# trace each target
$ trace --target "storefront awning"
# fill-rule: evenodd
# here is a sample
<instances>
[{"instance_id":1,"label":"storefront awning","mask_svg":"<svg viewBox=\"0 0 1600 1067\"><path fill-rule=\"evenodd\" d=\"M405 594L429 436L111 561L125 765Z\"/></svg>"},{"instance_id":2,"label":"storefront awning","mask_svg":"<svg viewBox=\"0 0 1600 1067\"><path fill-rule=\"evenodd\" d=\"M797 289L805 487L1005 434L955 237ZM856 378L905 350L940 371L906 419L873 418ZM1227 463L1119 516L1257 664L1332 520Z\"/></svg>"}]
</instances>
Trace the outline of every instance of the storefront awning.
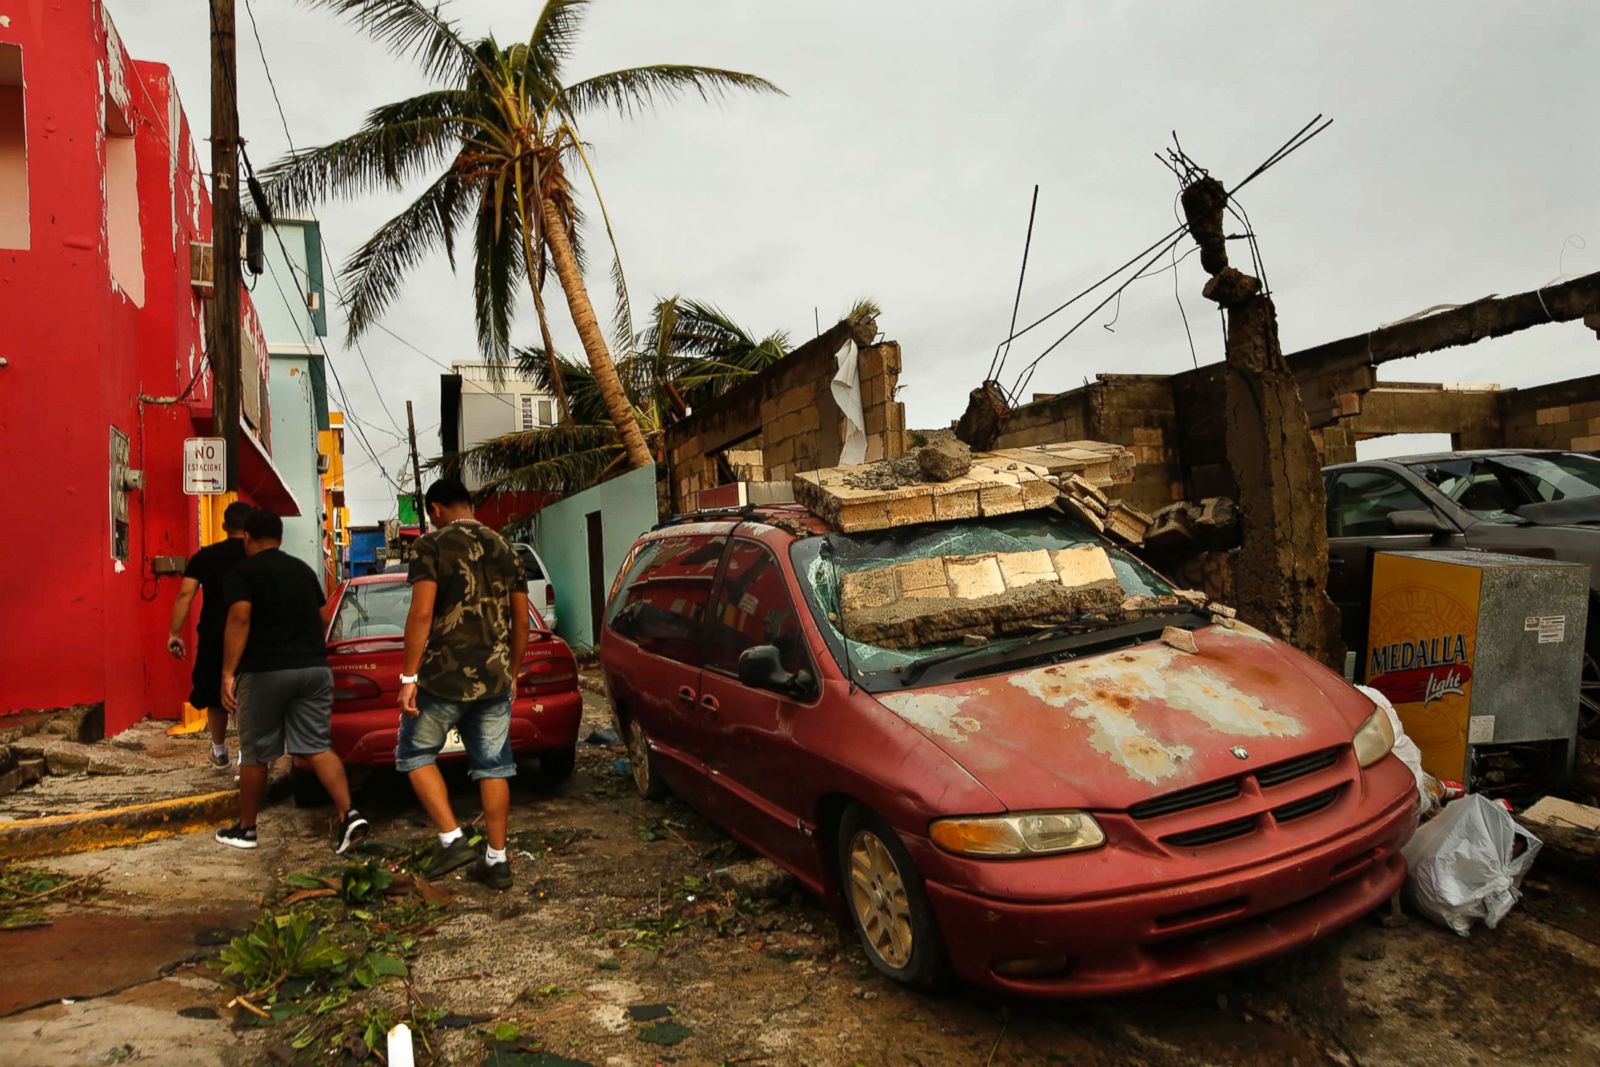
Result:
<instances>
[{"instance_id":1,"label":"storefront awning","mask_svg":"<svg viewBox=\"0 0 1600 1067\"><path fill-rule=\"evenodd\" d=\"M270 456L253 433L241 420L240 435L240 452L238 469L240 497L258 506L282 516L298 516L302 514L301 507Z\"/></svg>"}]
</instances>

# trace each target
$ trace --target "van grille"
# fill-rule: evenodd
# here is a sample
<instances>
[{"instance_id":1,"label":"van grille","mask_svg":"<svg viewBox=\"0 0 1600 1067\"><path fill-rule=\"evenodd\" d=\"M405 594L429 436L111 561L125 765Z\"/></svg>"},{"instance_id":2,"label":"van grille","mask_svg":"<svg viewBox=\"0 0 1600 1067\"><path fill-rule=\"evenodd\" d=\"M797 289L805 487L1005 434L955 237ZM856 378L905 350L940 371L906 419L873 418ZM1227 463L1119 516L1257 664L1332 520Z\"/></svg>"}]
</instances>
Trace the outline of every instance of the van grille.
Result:
<instances>
[{"instance_id":1,"label":"van grille","mask_svg":"<svg viewBox=\"0 0 1600 1067\"><path fill-rule=\"evenodd\" d=\"M1220 823L1194 830L1172 835L1162 838L1163 842L1180 847L1195 847L1214 844L1250 833L1256 827L1256 817L1249 816Z\"/></svg>"},{"instance_id":2,"label":"van grille","mask_svg":"<svg viewBox=\"0 0 1600 1067\"><path fill-rule=\"evenodd\" d=\"M1331 805L1343 787L1340 785L1332 788L1272 809L1272 814L1277 822L1283 823L1312 814Z\"/></svg>"},{"instance_id":3,"label":"van grille","mask_svg":"<svg viewBox=\"0 0 1600 1067\"><path fill-rule=\"evenodd\" d=\"M1263 788L1269 788L1332 766L1337 760L1339 749L1335 748L1271 765L1255 772L1256 781Z\"/></svg>"},{"instance_id":4,"label":"van grille","mask_svg":"<svg viewBox=\"0 0 1600 1067\"><path fill-rule=\"evenodd\" d=\"M1271 788L1333 766L1337 761L1341 748L1332 748L1267 766L1246 774L1163 795L1130 806L1127 813L1135 819L1141 820L1191 809L1238 797L1247 778L1254 777L1260 788Z\"/></svg>"}]
</instances>

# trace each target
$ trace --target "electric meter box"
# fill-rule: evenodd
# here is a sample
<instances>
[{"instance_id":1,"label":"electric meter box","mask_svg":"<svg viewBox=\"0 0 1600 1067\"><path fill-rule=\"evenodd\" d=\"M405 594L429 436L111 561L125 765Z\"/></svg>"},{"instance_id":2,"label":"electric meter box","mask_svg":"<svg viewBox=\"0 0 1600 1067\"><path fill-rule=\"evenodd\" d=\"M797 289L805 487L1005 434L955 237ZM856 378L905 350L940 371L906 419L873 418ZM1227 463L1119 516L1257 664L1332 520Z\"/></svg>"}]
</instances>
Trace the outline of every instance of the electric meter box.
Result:
<instances>
[{"instance_id":1,"label":"electric meter box","mask_svg":"<svg viewBox=\"0 0 1600 1067\"><path fill-rule=\"evenodd\" d=\"M1457 780L1474 790L1482 784L1473 782L1476 753L1489 746L1565 743L1556 756L1562 774L1570 768L1575 751L1579 695L1589 596L1588 566L1506 554L1469 551L1380 552L1374 553L1367 640L1362 672L1367 683L1392 701L1405 729L1421 750L1423 768L1438 778Z\"/></svg>"}]
</instances>

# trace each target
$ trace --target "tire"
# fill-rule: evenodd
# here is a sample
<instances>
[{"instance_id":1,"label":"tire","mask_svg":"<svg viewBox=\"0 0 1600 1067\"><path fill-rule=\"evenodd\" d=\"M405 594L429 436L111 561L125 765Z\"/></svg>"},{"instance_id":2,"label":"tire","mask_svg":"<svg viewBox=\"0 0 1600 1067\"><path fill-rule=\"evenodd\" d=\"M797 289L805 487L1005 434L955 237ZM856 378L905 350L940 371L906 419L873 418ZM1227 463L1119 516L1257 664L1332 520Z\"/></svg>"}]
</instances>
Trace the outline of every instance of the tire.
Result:
<instances>
[{"instance_id":1,"label":"tire","mask_svg":"<svg viewBox=\"0 0 1600 1067\"><path fill-rule=\"evenodd\" d=\"M667 789L658 772L658 766L649 743L648 735L636 717L628 717L625 735L632 778L637 792L645 799L658 800L667 796Z\"/></svg>"},{"instance_id":2,"label":"tire","mask_svg":"<svg viewBox=\"0 0 1600 1067\"><path fill-rule=\"evenodd\" d=\"M870 962L881 974L915 988L933 991L947 984L951 972L942 936L925 891L923 879L897 834L879 815L862 805L852 804L841 818L836 852L841 890L858 938Z\"/></svg>"},{"instance_id":3,"label":"tire","mask_svg":"<svg viewBox=\"0 0 1600 1067\"><path fill-rule=\"evenodd\" d=\"M540 753L537 758L537 767L534 777L536 783L542 786L554 786L569 780L574 773L576 760L576 748Z\"/></svg>"},{"instance_id":4,"label":"tire","mask_svg":"<svg viewBox=\"0 0 1600 1067\"><path fill-rule=\"evenodd\" d=\"M296 808L313 808L326 806L331 803L331 799L312 769L292 766L289 774L291 793Z\"/></svg>"}]
</instances>

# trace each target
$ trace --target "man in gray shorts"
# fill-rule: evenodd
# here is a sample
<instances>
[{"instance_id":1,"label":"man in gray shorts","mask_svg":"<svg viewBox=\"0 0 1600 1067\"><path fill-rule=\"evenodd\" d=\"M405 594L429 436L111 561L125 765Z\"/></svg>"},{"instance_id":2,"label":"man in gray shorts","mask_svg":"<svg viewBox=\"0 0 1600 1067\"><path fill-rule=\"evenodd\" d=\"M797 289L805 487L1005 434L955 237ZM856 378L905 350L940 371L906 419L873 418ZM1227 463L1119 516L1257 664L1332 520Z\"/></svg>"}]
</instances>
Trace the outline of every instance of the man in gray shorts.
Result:
<instances>
[{"instance_id":1,"label":"man in gray shorts","mask_svg":"<svg viewBox=\"0 0 1600 1067\"><path fill-rule=\"evenodd\" d=\"M352 806L342 761L329 749L333 678L325 654L322 588L316 574L303 562L281 551L282 520L272 513L257 510L245 523L245 560L229 573L225 586L228 610L224 633L221 687L224 706L235 713L241 753L239 822L216 833L217 842L241 849L257 848L256 817L266 790L269 765L287 752L307 760L336 805L341 821L334 851L343 854L365 834L369 824Z\"/></svg>"}]
</instances>

